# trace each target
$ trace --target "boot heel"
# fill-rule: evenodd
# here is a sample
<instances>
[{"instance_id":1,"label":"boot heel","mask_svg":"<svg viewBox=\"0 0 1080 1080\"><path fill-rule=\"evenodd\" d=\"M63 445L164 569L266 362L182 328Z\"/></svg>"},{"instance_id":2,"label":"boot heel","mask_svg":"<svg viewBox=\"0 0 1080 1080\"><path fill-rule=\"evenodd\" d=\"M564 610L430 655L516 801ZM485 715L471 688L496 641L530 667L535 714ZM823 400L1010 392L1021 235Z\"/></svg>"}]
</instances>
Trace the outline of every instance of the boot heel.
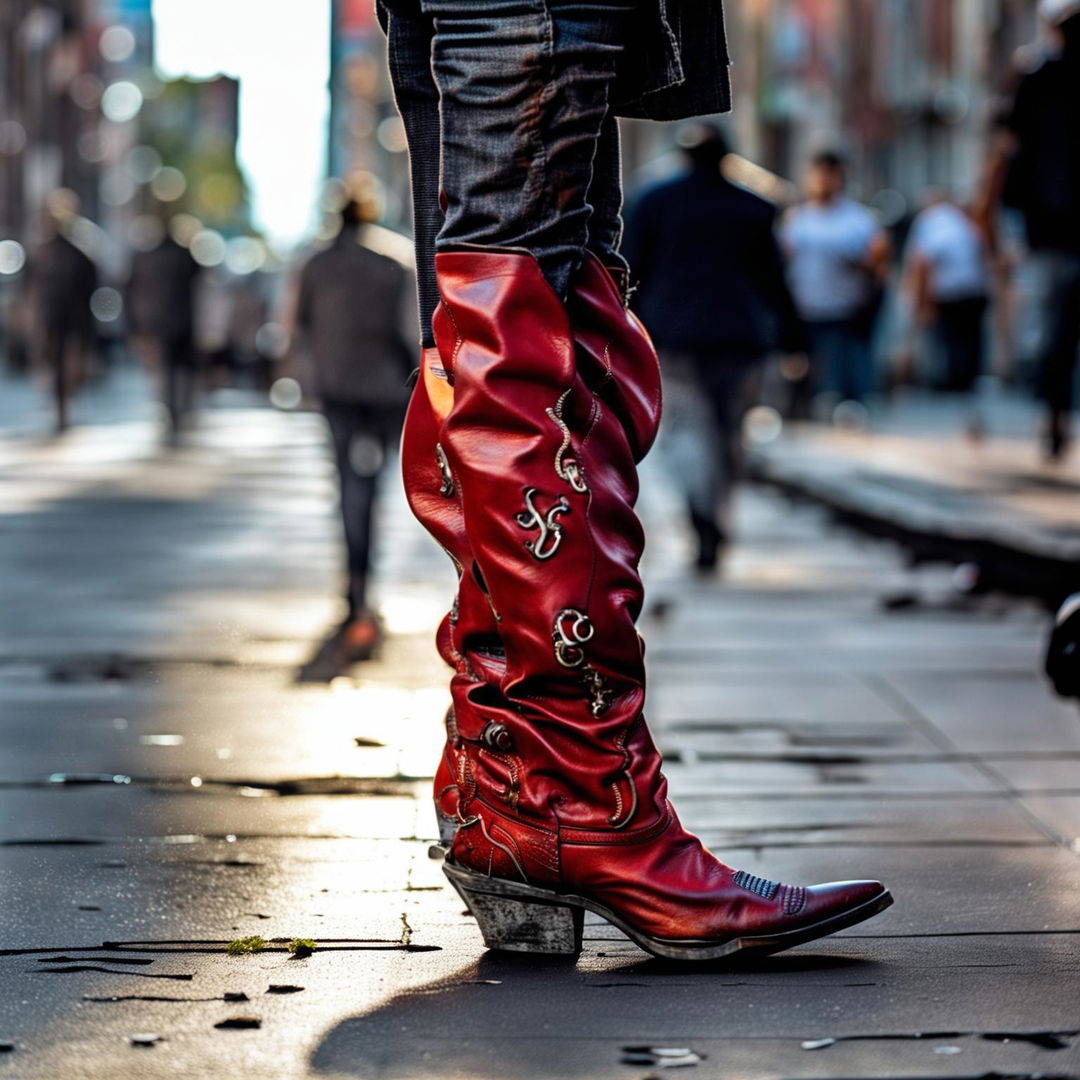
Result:
<instances>
[{"instance_id":1,"label":"boot heel","mask_svg":"<svg viewBox=\"0 0 1080 1080\"><path fill-rule=\"evenodd\" d=\"M444 865L444 871L476 920L488 949L554 955L578 956L582 948L584 911L558 902L556 895L531 887L472 874Z\"/></svg>"}]
</instances>

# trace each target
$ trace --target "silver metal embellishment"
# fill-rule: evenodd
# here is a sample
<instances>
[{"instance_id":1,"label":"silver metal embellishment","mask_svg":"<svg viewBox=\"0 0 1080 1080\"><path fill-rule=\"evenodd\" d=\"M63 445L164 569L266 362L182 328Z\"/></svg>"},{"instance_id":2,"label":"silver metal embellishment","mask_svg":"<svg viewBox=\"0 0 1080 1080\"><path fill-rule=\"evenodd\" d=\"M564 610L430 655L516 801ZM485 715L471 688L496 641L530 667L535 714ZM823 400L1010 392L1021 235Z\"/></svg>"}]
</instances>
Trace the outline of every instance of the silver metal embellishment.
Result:
<instances>
[{"instance_id":1,"label":"silver metal embellishment","mask_svg":"<svg viewBox=\"0 0 1080 1080\"><path fill-rule=\"evenodd\" d=\"M560 611L556 618L553 633L554 650L556 658L560 665L571 670L579 668L585 663L585 653L582 646L590 641L595 633L595 629L587 615L575 609L568 608Z\"/></svg>"},{"instance_id":2,"label":"silver metal embellishment","mask_svg":"<svg viewBox=\"0 0 1080 1080\"><path fill-rule=\"evenodd\" d=\"M539 560L543 561L551 558L557 551L562 541L563 529L557 518L570 511L570 507L565 498L560 497L557 503L544 514L540 513L535 504L534 498L538 493L536 488L527 488L524 492L526 509L516 515L515 519L521 528L528 530L539 529L538 538L525 542L525 547Z\"/></svg>"},{"instance_id":3,"label":"silver metal embellishment","mask_svg":"<svg viewBox=\"0 0 1080 1080\"><path fill-rule=\"evenodd\" d=\"M436 444L435 454L441 475L440 494L444 497L452 497L455 493L455 485L451 469L445 451L440 444Z\"/></svg>"},{"instance_id":4,"label":"silver metal embellishment","mask_svg":"<svg viewBox=\"0 0 1080 1080\"><path fill-rule=\"evenodd\" d=\"M611 703L612 693L608 688L602 675L590 665L585 665L584 680L590 702L591 711L594 717L599 717L605 712Z\"/></svg>"},{"instance_id":5,"label":"silver metal embellishment","mask_svg":"<svg viewBox=\"0 0 1080 1080\"><path fill-rule=\"evenodd\" d=\"M554 407L546 409L546 414L559 428L563 436L562 444L556 453L555 462L555 470L558 476L569 484L576 493L586 493L589 489L584 479L580 465L575 459L565 457L571 446L571 433L563 417L565 403L572 390L567 389L559 398Z\"/></svg>"}]
</instances>

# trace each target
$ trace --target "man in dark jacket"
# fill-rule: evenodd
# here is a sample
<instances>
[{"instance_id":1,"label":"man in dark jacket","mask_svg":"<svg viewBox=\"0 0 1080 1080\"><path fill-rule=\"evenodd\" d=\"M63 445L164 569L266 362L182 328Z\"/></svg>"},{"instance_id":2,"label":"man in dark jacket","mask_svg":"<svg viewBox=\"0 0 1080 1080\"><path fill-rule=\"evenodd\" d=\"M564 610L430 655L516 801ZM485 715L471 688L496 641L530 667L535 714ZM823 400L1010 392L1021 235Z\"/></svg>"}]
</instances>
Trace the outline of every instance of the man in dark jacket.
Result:
<instances>
[{"instance_id":1,"label":"man in dark jacket","mask_svg":"<svg viewBox=\"0 0 1080 1080\"><path fill-rule=\"evenodd\" d=\"M397 237L371 225L373 207L351 201L342 212L342 228L333 244L307 262L301 275L296 320L313 367L315 388L330 429L340 483L340 498L347 551L348 585L348 616L341 633L342 660L367 659L378 642L378 624L368 604L367 590L371 556L372 521L378 483L389 449L398 441L408 395L408 377L414 365L416 330L412 271L403 263Z\"/></svg>"},{"instance_id":2,"label":"man in dark jacket","mask_svg":"<svg viewBox=\"0 0 1080 1080\"><path fill-rule=\"evenodd\" d=\"M999 199L1023 212L1030 252L1041 270L1042 292L1040 367L1040 392L1047 407L1046 452L1051 460L1064 456L1071 438L1070 416L1074 406L1074 378L1080 338L1080 134L1074 113L1080 89L1080 2L1076 0L1042 0L1041 15L1059 32L1062 48L1059 55L1022 79L992 160L989 203Z\"/></svg>"},{"instance_id":3,"label":"man in dark jacket","mask_svg":"<svg viewBox=\"0 0 1080 1080\"><path fill-rule=\"evenodd\" d=\"M168 233L153 248L136 254L133 260L128 290L128 321L131 334L150 343L161 384L161 393L168 412L170 439L177 440L184 417L193 408L196 373L195 322L195 292L200 268L190 251Z\"/></svg>"},{"instance_id":4,"label":"man in dark jacket","mask_svg":"<svg viewBox=\"0 0 1080 1080\"><path fill-rule=\"evenodd\" d=\"M690 170L647 191L630 211L623 251L640 286L631 303L651 332L660 354L664 373L666 419L662 445L684 487L691 521L699 540L698 567L711 570L728 536L727 514L740 459L740 429L751 379L766 354L773 350L802 351L801 327L785 281L783 265L774 234L776 211L773 205L728 181L720 171L729 148L717 128L701 124L685 129L682 139Z\"/></svg>"}]
</instances>

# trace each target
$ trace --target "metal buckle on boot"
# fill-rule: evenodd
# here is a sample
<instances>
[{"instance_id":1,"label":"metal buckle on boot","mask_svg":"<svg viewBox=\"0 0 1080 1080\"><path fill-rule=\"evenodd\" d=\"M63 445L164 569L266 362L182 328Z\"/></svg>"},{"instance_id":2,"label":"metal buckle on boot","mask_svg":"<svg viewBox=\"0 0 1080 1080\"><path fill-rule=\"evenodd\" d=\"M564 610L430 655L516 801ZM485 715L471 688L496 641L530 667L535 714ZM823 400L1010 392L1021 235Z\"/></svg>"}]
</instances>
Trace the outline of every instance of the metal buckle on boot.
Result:
<instances>
[{"instance_id":1,"label":"metal buckle on boot","mask_svg":"<svg viewBox=\"0 0 1080 1080\"><path fill-rule=\"evenodd\" d=\"M590 665L585 665L584 674L584 681L589 698L591 711L594 717L599 717L605 712L611 703L612 693L602 675Z\"/></svg>"},{"instance_id":2,"label":"metal buckle on boot","mask_svg":"<svg viewBox=\"0 0 1080 1080\"><path fill-rule=\"evenodd\" d=\"M554 653L559 664L570 670L579 668L585 663L585 653L582 646L592 640L595 634L595 628L586 614L571 608L567 608L560 611L556 617L553 631Z\"/></svg>"},{"instance_id":3,"label":"metal buckle on boot","mask_svg":"<svg viewBox=\"0 0 1080 1080\"><path fill-rule=\"evenodd\" d=\"M524 493L526 509L514 516L516 521L520 527L527 530L539 529L538 538L525 542L525 546L539 561L546 561L556 553L562 541L563 527L557 520L559 516L569 512L570 507L565 498L560 497L557 503L544 514L539 513L533 498L539 493L536 488L525 488Z\"/></svg>"},{"instance_id":4,"label":"metal buckle on boot","mask_svg":"<svg viewBox=\"0 0 1080 1080\"><path fill-rule=\"evenodd\" d=\"M441 444L436 444L435 455L441 476L440 494L444 497L449 498L455 494L455 485L451 469L445 452Z\"/></svg>"}]
</instances>

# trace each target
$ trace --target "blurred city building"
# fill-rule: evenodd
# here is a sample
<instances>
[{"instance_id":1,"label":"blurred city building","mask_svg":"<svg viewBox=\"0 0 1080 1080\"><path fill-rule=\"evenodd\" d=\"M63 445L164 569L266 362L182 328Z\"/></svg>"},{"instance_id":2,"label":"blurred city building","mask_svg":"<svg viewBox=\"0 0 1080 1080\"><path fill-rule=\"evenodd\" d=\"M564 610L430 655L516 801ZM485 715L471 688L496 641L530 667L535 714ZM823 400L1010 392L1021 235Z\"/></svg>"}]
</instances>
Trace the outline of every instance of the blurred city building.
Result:
<instances>
[{"instance_id":1,"label":"blurred city building","mask_svg":"<svg viewBox=\"0 0 1080 1080\"><path fill-rule=\"evenodd\" d=\"M385 217L389 224L406 229L410 227L407 143L394 103L384 60L384 38L375 16L375 4L369 0L331 0L331 102L327 162L327 176L348 182L356 174L377 175L383 182L386 195ZM331 213L336 213L337 206L330 206Z\"/></svg>"},{"instance_id":2,"label":"blurred city building","mask_svg":"<svg viewBox=\"0 0 1080 1080\"><path fill-rule=\"evenodd\" d=\"M741 152L783 176L796 177L801 161L824 144L841 149L850 160L857 193L868 199L878 197L886 217L900 217L902 204L920 200L928 186L943 186L960 193L969 192L977 181L990 114L999 95L1011 86L1019 65L1037 63L1037 0L742 0L730 7L730 25L738 106L735 118Z\"/></svg>"},{"instance_id":3,"label":"blurred city building","mask_svg":"<svg viewBox=\"0 0 1080 1080\"><path fill-rule=\"evenodd\" d=\"M97 127L97 110L102 89L103 58L95 45L97 26L95 6L82 0L5 0L0 6L0 239L25 245L49 194L61 187L76 192L85 211L92 215L97 206L100 169L95 154L84 152Z\"/></svg>"}]
</instances>

